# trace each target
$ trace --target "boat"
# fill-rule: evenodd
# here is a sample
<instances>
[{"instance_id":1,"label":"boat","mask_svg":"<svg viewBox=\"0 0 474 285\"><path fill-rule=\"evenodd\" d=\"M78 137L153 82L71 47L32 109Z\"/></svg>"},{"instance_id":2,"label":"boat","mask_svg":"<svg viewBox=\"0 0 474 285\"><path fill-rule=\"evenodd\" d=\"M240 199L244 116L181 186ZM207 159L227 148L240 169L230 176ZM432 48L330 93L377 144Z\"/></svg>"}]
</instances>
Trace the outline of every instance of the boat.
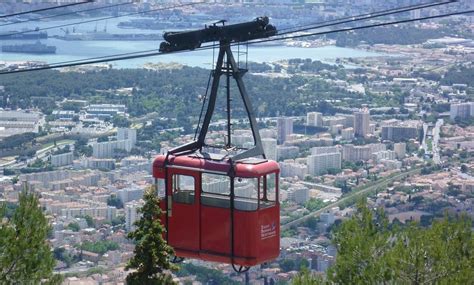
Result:
<instances>
[{"instance_id":1,"label":"boat","mask_svg":"<svg viewBox=\"0 0 474 285\"><path fill-rule=\"evenodd\" d=\"M86 33L67 33L63 35L59 36L53 36L53 37L61 40L72 41L145 41L162 40L162 34L113 34L105 32L88 32Z\"/></svg>"},{"instance_id":2,"label":"boat","mask_svg":"<svg viewBox=\"0 0 474 285\"><path fill-rule=\"evenodd\" d=\"M40 54L55 54L56 52L56 47L54 46L50 46L43 44L38 41L39 42L37 42L33 44L26 44L6 45L2 45L2 52L19 53Z\"/></svg>"},{"instance_id":3,"label":"boat","mask_svg":"<svg viewBox=\"0 0 474 285\"><path fill-rule=\"evenodd\" d=\"M20 31L12 31L4 32L0 33L0 40L32 40L47 39L48 37L48 33L46 32L38 31L29 31L24 30Z\"/></svg>"}]
</instances>

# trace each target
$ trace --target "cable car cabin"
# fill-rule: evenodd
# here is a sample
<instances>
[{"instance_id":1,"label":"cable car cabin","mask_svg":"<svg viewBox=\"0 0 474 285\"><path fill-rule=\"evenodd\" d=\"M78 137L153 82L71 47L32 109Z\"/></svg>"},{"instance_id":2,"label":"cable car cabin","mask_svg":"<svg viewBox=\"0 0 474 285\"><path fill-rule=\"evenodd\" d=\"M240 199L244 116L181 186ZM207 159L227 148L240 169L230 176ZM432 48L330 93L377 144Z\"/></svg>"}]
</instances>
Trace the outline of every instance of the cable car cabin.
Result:
<instances>
[{"instance_id":1,"label":"cable car cabin","mask_svg":"<svg viewBox=\"0 0 474 285\"><path fill-rule=\"evenodd\" d=\"M157 186L158 192L163 198L161 206L166 214L162 220L167 229L167 241L174 249L177 257L194 258L209 261L226 263L243 267L249 267L273 260L279 256L280 240L279 196L278 187L279 166L276 162L262 159L250 159L234 162L234 180L229 176L230 162L216 159L205 158L201 155L177 156L170 155L166 163L166 156L160 155L154 160L153 173ZM232 201L231 192L232 182L234 186L234 200ZM165 181L167 181L167 192L165 188Z\"/></svg>"}]
</instances>

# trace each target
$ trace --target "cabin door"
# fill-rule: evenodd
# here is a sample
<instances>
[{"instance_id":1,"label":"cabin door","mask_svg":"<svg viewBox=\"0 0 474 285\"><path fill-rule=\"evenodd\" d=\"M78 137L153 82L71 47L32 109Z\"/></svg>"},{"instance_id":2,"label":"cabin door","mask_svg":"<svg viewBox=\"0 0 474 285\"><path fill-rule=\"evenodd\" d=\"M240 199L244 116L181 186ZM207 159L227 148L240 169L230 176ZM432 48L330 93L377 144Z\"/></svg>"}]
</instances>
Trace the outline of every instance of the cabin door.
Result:
<instances>
[{"instance_id":1,"label":"cabin door","mask_svg":"<svg viewBox=\"0 0 474 285\"><path fill-rule=\"evenodd\" d=\"M200 243L199 211L200 191L200 173L187 170L171 168L168 172L168 195L171 199L168 209L168 242L177 251L181 250L198 252Z\"/></svg>"}]
</instances>

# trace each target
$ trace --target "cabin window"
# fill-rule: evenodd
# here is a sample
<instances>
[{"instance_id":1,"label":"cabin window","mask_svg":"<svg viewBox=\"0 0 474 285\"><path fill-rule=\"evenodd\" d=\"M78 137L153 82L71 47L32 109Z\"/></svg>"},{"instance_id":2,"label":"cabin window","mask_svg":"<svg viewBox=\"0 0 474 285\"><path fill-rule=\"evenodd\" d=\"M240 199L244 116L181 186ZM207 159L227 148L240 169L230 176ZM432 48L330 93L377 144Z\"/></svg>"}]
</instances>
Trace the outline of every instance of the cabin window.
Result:
<instances>
[{"instance_id":1,"label":"cabin window","mask_svg":"<svg viewBox=\"0 0 474 285\"><path fill-rule=\"evenodd\" d=\"M155 180L155 188L157 195L160 199L165 197L165 180L160 178L156 179Z\"/></svg>"},{"instance_id":2,"label":"cabin window","mask_svg":"<svg viewBox=\"0 0 474 285\"><path fill-rule=\"evenodd\" d=\"M277 182L278 177L275 172L270 174L266 174L268 175L262 177L263 183L263 187L261 188L260 195L260 205L262 208L269 207L275 205L277 195L277 191L276 191L278 180Z\"/></svg>"},{"instance_id":3,"label":"cabin window","mask_svg":"<svg viewBox=\"0 0 474 285\"><path fill-rule=\"evenodd\" d=\"M254 211L258 209L258 202L259 178L244 178L236 177L234 181L235 203L235 209L246 211Z\"/></svg>"},{"instance_id":4,"label":"cabin window","mask_svg":"<svg viewBox=\"0 0 474 285\"><path fill-rule=\"evenodd\" d=\"M227 176L215 174L206 173L202 173L202 186L201 201L202 205L215 207L226 208L230 208L230 178Z\"/></svg>"},{"instance_id":5,"label":"cabin window","mask_svg":"<svg viewBox=\"0 0 474 285\"><path fill-rule=\"evenodd\" d=\"M194 204L195 188L194 176L182 175L173 175L173 201L175 202L187 204Z\"/></svg>"}]
</instances>

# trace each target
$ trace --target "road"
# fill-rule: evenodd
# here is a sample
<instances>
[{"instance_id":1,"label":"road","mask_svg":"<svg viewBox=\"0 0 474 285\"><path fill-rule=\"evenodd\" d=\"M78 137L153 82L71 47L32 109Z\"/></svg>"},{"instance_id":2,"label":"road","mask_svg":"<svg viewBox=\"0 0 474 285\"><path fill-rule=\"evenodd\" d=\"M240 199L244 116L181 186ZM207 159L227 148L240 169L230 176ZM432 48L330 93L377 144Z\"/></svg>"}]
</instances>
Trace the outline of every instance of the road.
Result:
<instances>
[{"instance_id":1,"label":"road","mask_svg":"<svg viewBox=\"0 0 474 285\"><path fill-rule=\"evenodd\" d=\"M442 162L440 156L439 144L440 134L440 129L443 124L444 124L444 120L442 119L438 119L434 127L432 132L433 134L432 146L433 156L433 160L435 164L441 164Z\"/></svg>"},{"instance_id":2,"label":"road","mask_svg":"<svg viewBox=\"0 0 474 285\"><path fill-rule=\"evenodd\" d=\"M351 200L352 199L357 196L366 194L376 190L377 188L382 187L386 187L390 183L402 179L406 177L420 172L420 168L416 168L408 171L396 174L397 175L387 177L380 180L374 184L368 186L359 190L355 190L348 195L342 198L335 202L330 204L319 210L315 211L295 220L281 226L281 230L285 230L302 223L311 217L317 217L322 213Z\"/></svg>"},{"instance_id":3,"label":"road","mask_svg":"<svg viewBox=\"0 0 474 285\"><path fill-rule=\"evenodd\" d=\"M428 129L429 127L427 123L423 123L423 136L421 148L425 150L426 151L428 150L427 143L427 137Z\"/></svg>"}]
</instances>

